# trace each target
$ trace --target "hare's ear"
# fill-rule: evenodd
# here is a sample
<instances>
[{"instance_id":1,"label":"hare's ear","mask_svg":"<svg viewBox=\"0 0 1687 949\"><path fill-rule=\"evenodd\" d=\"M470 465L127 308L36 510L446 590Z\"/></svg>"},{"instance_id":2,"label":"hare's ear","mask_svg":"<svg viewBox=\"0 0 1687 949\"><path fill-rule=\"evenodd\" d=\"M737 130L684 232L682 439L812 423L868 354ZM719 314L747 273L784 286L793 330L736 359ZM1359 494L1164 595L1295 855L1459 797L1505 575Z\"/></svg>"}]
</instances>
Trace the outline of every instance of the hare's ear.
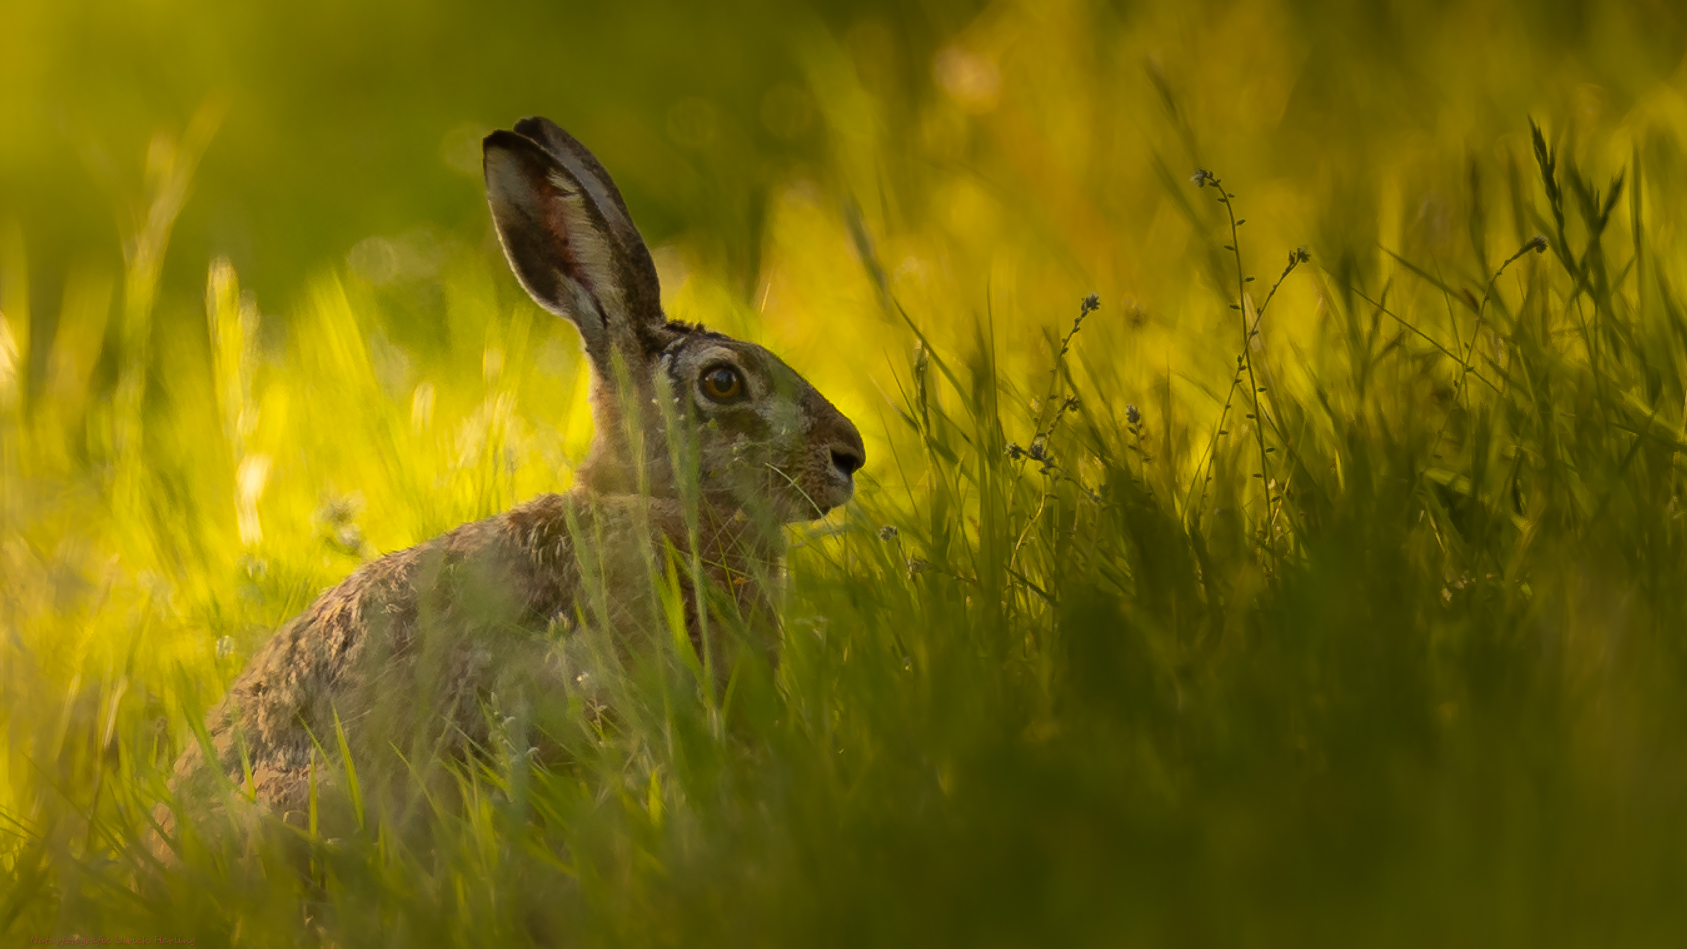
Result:
<instances>
[{"instance_id":1,"label":"hare's ear","mask_svg":"<svg viewBox=\"0 0 1687 949\"><path fill-rule=\"evenodd\" d=\"M497 130L484 140L484 172L494 224L512 269L526 290L544 309L575 322L594 361L606 362L614 349L630 358L656 344L666 323L661 311L659 285L652 260L611 180L593 156L563 131L544 119L525 119L514 131Z\"/></svg>"}]
</instances>

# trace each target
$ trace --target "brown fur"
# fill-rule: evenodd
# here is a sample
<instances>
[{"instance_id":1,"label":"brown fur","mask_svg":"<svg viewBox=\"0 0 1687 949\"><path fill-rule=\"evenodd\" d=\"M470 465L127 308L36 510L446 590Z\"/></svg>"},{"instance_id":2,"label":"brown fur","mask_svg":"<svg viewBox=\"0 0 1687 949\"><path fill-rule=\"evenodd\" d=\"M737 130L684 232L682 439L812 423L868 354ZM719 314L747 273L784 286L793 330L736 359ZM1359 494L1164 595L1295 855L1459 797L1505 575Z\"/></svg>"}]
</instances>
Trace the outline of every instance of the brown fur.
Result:
<instances>
[{"instance_id":1,"label":"brown fur","mask_svg":"<svg viewBox=\"0 0 1687 949\"><path fill-rule=\"evenodd\" d=\"M678 502L635 496L603 497L578 489L566 495L548 495L365 565L280 629L255 657L207 719L215 772L242 786L248 766L256 799L282 818L301 823L308 809L311 780L329 786L327 763L337 757L336 716L366 774L395 743L406 752L462 754L488 740L484 702L501 687L562 693L581 670L559 665L556 641L582 622L615 629L625 649L663 625L649 568L667 547L689 554L689 533ZM740 611L753 617L769 610L764 579L777 568L781 538L760 534L740 515L705 509L700 521L698 553L708 582L732 593ZM178 760L174 784L179 795L209 791L203 749L195 743ZM692 643L701 647L695 593L683 584ZM731 653L716 643L715 657Z\"/></svg>"}]
</instances>

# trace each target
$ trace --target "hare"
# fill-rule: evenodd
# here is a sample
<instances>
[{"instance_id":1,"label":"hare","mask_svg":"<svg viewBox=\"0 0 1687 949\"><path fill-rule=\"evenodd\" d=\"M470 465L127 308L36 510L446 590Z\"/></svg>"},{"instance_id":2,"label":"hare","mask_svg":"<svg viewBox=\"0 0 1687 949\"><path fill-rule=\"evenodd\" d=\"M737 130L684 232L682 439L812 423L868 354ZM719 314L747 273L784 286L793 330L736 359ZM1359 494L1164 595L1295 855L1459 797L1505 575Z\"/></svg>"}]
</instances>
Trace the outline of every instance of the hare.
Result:
<instances>
[{"instance_id":1,"label":"hare","mask_svg":"<svg viewBox=\"0 0 1687 949\"><path fill-rule=\"evenodd\" d=\"M225 775L276 817L299 822L341 742L356 756L394 749L464 749L487 738L485 701L496 692L542 697L582 678L559 645L589 629L605 635L624 655L670 620L657 589L669 558L702 566L701 575L676 570L691 644L721 675L721 644L704 635L712 605L751 619L772 659L778 635L770 617L783 548L781 525L815 519L849 500L866 452L857 428L811 385L767 349L664 316L653 261L610 175L584 146L548 119L531 117L483 140L485 186L495 228L515 277L540 306L576 325L591 367L594 438L572 491L544 496L363 566L282 627L251 661L207 719L207 740L190 745L177 762L171 786L180 801ZM161 810L159 821L167 835L175 820Z\"/></svg>"}]
</instances>

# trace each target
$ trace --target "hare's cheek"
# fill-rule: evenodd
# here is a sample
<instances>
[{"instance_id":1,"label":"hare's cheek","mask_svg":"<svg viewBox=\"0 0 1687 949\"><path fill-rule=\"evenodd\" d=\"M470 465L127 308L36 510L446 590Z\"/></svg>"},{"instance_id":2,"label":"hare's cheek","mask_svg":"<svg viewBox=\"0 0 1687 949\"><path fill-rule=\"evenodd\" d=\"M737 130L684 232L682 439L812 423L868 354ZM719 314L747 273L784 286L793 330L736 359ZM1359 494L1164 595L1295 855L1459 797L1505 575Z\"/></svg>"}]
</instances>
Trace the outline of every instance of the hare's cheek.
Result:
<instances>
[{"instance_id":1,"label":"hare's cheek","mask_svg":"<svg viewBox=\"0 0 1687 949\"><path fill-rule=\"evenodd\" d=\"M774 445L779 452L793 454L800 450L806 441L809 420L800 407L788 401L770 400L759 407L756 413L766 434L765 438Z\"/></svg>"},{"instance_id":2,"label":"hare's cheek","mask_svg":"<svg viewBox=\"0 0 1687 949\"><path fill-rule=\"evenodd\" d=\"M707 477L734 479L749 471L758 471L763 467L766 460L761 446L746 433L717 430L714 438L706 441L703 447L703 465Z\"/></svg>"}]
</instances>

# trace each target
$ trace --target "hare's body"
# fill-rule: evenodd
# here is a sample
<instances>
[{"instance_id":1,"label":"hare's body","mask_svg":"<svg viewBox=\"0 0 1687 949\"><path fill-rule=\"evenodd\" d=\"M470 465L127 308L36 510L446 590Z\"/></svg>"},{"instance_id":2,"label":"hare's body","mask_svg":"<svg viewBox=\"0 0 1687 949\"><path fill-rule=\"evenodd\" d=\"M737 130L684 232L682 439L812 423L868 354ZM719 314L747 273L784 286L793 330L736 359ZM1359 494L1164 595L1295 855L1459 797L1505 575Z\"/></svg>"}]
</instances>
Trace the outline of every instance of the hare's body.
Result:
<instances>
[{"instance_id":1,"label":"hare's body","mask_svg":"<svg viewBox=\"0 0 1687 949\"><path fill-rule=\"evenodd\" d=\"M622 648L633 648L665 622L650 571L668 549L686 556L692 544L683 509L675 502L639 496L601 496L580 489L565 495L548 495L367 564L282 627L254 658L207 720L216 772L243 784L248 767L255 796L280 816L301 819L308 810L312 777L325 785L341 731L366 765L391 750L457 753L487 741L487 700L502 690L506 700L530 701L535 690L559 697L591 672L561 647L582 623L610 633ZM766 615L767 578L777 569L780 537L755 530L744 518L706 510L699 522L697 553L707 582L732 595L742 616ZM177 764L177 787L209 777L202 748L194 745ZM682 579L692 641L701 647L701 628L691 584Z\"/></svg>"},{"instance_id":2,"label":"hare's body","mask_svg":"<svg viewBox=\"0 0 1687 949\"><path fill-rule=\"evenodd\" d=\"M528 119L485 140L487 188L495 225L512 268L535 301L579 327L592 368L595 441L571 493L543 497L365 565L280 629L253 659L206 721L212 763L197 743L178 760L173 786L184 801L220 775L254 790L258 802L277 815L303 815L344 741L356 760L397 754L404 768L443 750L465 750L489 739L488 715L565 696L607 663L632 655L681 621L717 677L725 671L711 616L757 632L753 644L773 656L777 638L770 609L782 551L781 524L815 518L848 499L865 454L855 427L803 379L765 349L664 317L650 257L608 175L579 143L544 119ZM683 617L663 596L678 591Z\"/></svg>"}]
</instances>

